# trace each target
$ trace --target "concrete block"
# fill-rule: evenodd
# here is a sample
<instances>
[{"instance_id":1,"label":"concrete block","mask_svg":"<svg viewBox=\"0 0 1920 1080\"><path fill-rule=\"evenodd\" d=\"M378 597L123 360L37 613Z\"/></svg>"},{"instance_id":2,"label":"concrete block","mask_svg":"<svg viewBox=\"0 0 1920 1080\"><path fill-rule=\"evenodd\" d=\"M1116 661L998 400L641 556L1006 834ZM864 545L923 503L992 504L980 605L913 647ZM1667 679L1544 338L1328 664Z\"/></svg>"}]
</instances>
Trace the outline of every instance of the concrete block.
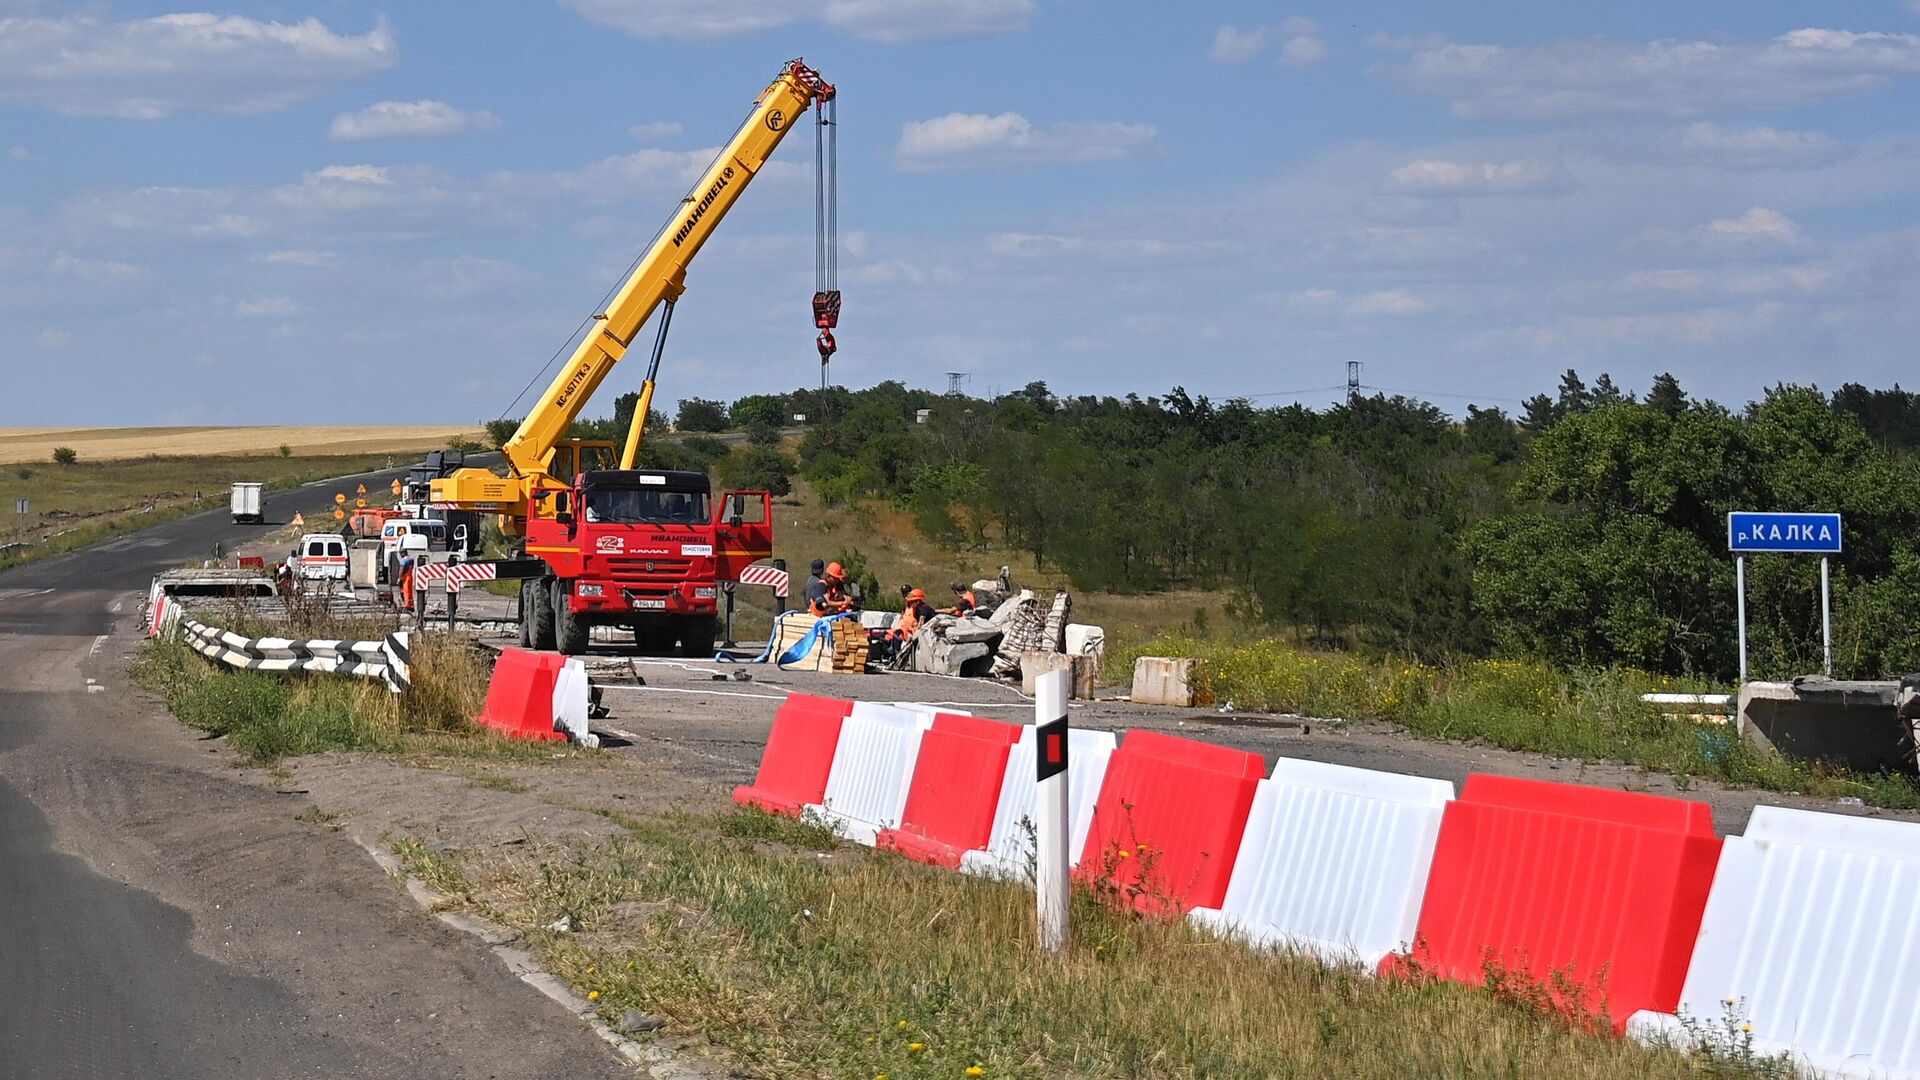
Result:
<instances>
[{"instance_id":1,"label":"concrete block","mask_svg":"<svg viewBox=\"0 0 1920 1080\"><path fill-rule=\"evenodd\" d=\"M1057 670L1072 670L1074 658L1065 654L1035 650L1021 653L1020 662L1022 681L1022 693L1030 698L1035 695L1035 681L1040 675Z\"/></svg>"},{"instance_id":2,"label":"concrete block","mask_svg":"<svg viewBox=\"0 0 1920 1080\"><path fill-rule=\"evenodd\" d=\"M1897 681L1851 681L1805 676L1786 682L1749 682L1740 690L1736 714L1740 736L1758 748L1801 760L1819 760L1860 772L1895 771L1914 774L1916 764L1911 742L1911 722L1900 719L1898 701L1900 685Z\"/></svg>"},{"instance_id":3,"label":"concrete block","mask_svg":"<svg viewBox=\"0 0 1920 1080\"><path fill-rule=\"evenodd\" d=\"M1137 703L1191 707L1195 702L1195 661L1189 658L1139 657L1135 663L1131 697Z\"/></svg>"}]
</instances>

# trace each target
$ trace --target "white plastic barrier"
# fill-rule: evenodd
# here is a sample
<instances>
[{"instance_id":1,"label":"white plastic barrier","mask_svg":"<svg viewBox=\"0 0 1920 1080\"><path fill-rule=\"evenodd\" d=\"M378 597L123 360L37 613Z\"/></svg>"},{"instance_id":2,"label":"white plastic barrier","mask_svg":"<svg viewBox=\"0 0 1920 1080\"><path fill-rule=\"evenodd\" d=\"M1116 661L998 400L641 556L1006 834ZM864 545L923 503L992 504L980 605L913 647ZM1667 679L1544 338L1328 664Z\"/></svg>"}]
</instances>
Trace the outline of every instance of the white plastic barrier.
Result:
<instances>
[{"instance_id":1,"label":"white plastic barrier","mask_svg":"<svg viewBox=\"0 0 1920 1080\"><path fill-rule=\"evenodd\" d=\"M1035 727L1027 724L1009 755L1007 769L1000 791L988 847L964 852L961 863L962 872L1028 881L1034 857L1031 823L1037 797ZM1073 728L1069 730L1068 752L1071 823L1068 852L1072 865L1078 865L1110 758L1117 747L1117 736L1111 731Z\"/></svg>"},{"instance_id":2,"label":"white plastic barrier","mask_svg":"<svg viewBox=\"0 0 1920 1080\"><path fill-rule=\"evenodd\" d=\"M843 725L835 750L822 803L806 807L805 815L837 828L845 838L873 847L879 831L898 825L902 819L922 735L933 723L934 713L869 702L857 702Z\"/></svg>"},{"instance_id":3,"label":"white plastic barrier","mask_svg":"<svg viewBox=\"0 0 1920 1080\"><path fill-rule=\"evenodd\" d=\"M557 674L553 694L553 706L556 730L566 732L575 744L591 748L599 746L598 737L589 730L589 710L591 695L590 679L583 661L569 657Z\"/></svg>"},{"instance_id":4,"label":"white plastic barrier","mask_svg":"<svg viewBox=\"0 0 1920 1080\"><path fill-rule=\"evenodd\" d=\"M1627 1031L1645 1041L1694 1042L1746 1038L1739 1025L1750 1024L1753 1051L1765 1055L1790 1054L1802 1069L1830 1076L1913 1080L1920 1074L1920 827L1920 823L1870 819L1768 806L1756 807L1743 835L1725 840L1676 1016L1643 1011L1631 1016Z\"/></svg>"},{"instance_id":5,"label":"white plastic barrier","mask_svg":"<svg viewBox=\"0 0 1920 1080\"><path fill-rule=\"evenodd\" d=\"M1270 778L1260 781L1222 907L1194 909L1190 919L1261 946L1298 949L1334 963L1360 963L1371 969L1384 956L1412 943L1444 808L1455 792L1447 781L1281 757L1276 761Z\"/></svg>"}]
</instances>

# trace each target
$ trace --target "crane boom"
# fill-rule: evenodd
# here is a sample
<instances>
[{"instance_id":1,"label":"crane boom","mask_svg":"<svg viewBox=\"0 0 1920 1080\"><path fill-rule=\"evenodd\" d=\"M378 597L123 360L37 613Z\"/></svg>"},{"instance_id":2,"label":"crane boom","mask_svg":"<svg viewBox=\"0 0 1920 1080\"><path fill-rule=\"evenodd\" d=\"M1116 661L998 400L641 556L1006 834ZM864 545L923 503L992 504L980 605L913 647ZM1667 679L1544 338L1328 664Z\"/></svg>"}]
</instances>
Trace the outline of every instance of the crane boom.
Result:
<instances>
[{"instance_id":1,"label":"crane boom","mask_svg":"<svg viewBox=\"0 0 1920 1080\"><path fill-rule=\"evenodd\" d=\"M683 291L687 266L786 135L810 107L833 100L836 90L801 60L790 61L757 100L750 113L601 312L596 313L582 341L502 449L511 475L504 479L482 469L463 470L432 484L435 504L495 508L508 518L525 519L547 480L550 460L587 402L630 348L640 329L663 303L661 338L674 302ZM659 356L657 346L622 454L622 468L631 468L648 415Z\"/></svg>"}]
</instances>

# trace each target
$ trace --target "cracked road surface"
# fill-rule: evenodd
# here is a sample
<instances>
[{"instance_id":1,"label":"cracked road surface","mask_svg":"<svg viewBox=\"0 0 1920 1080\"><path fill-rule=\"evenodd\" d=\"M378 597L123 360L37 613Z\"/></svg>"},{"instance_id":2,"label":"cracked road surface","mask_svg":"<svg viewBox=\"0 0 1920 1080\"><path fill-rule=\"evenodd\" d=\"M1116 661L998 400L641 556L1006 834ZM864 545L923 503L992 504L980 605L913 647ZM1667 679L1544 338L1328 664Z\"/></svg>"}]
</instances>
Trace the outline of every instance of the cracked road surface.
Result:
<instances>
[{"instance_id":1,"label":"cracked road surface","mask_svg":"<svg viewBox=\"0 0 1920 1080\"><path fill-rule=\"evenodd\" d=\"M632 1076L598 1038L513 975L480 943L422 914L347 835L295 819L312 805L302 792L277 792L180 727L130 688L121 669L138 640L138 604L153 573L260 534L215 512L168 524L85 551L0 573L0 1078L230 1080L303 1077L546 1078L581 1080ZM331 481L267 498L270 521L319 508L338 484Z\"/></svg>"}]
</instances>

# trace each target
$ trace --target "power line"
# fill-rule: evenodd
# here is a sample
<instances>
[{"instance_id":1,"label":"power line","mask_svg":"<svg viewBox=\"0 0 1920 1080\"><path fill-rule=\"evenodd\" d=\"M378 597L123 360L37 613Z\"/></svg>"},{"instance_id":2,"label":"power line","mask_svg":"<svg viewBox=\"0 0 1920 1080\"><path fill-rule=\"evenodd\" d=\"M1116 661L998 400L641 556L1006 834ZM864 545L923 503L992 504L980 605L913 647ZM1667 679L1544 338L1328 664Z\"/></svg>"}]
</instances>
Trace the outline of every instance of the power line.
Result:
<instances>
[{"instance_id":1,"label":"power line","mask_svg":"<svg viewBox=\"0 0 1920 1080\"><path fill-rule=\"evenodd\" d=\"M1525 399L1495 395L1437 392L1369 385L1363 388L1424 398L1439 397L1475 401L1493 401L1517 404L1524 404Z\"/></svg>"}]
</instances>

